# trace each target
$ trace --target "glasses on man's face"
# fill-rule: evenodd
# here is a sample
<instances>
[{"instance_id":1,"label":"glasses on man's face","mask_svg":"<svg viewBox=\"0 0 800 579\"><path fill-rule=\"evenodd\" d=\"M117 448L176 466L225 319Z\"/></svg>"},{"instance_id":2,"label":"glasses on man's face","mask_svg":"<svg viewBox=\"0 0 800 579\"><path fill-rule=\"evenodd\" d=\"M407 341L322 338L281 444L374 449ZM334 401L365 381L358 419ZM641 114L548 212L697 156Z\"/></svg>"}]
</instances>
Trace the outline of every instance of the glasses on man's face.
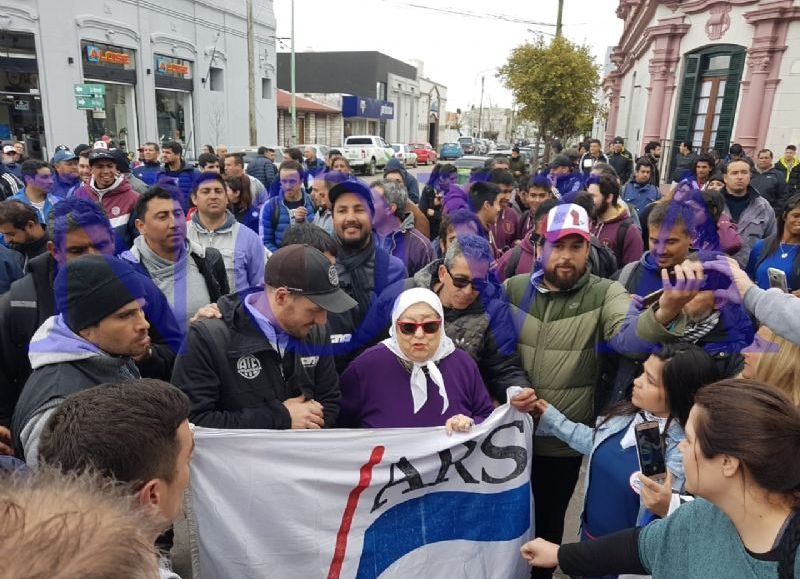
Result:
<instances>
[{"instance_id":1,"label":"glasses on man's face","mask_svg":"<svg viewBox=\"0 0 800 579\"><path fill-rule=\"evenodd\" d=\"M406 321L398 321L397 324L398 330L404 335L413 335L417 332L417 328L421 328L425 334L436 334L441 326L441 320L430 320L417 323L418 322Z\"/></svg>"},{"instance_id":2,"label":"glasses on man's face","mask_svg":"<svg viewBox=\"0 0 800 579\"><path fill-rule=\"evenodd\" d=\"M471 285L473 289L478 292L482 292L487 286L488 282L487 278L482 280L469 278L462 276L454 276L447 266L446 271L451 278L454 286L458 289L464 289Z\"/></svg>"}]
</instances>

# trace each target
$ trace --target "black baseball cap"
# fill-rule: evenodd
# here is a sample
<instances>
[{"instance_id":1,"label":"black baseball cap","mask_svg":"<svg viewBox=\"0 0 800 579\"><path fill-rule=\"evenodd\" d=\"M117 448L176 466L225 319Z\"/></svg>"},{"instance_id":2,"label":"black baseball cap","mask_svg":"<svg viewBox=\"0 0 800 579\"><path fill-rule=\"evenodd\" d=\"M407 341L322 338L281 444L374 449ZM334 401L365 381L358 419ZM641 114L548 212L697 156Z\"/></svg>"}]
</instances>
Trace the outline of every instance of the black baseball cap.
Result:
<instances>
[{"instance_id":1,"label":"black baseball cap","mask_svg":"<svg viewBox=\"0 0 800 579\"><path fill-rule=\"evenodd\" d=\"M553 169L559 167L568 167L572 168L573 164L569 157L565 155L558 155L551 161L550 168Z\"/></svg>"},{"instance_id":2,"label":"black baseball cap","mask_svg":"<svg viewBox=\"0 0 800 579\"><path fill-rule=\"evenodd\" d=\"M321 251L307 245L294 244L283 247L271 255L266 264L265 277L266 285L276 288L285 287L293 292L306 297L320 307L332 313L342 313L355 307L357 303L339 287L338 273L336 269Z\"/></svg>"},{"instance_id":3,"label":"black baseball cap","mask_svg":"<svg viewBox=\"0 0 800 579\"><path fill-rule=\"evenodd\" d=\"M613 144L619 144L624 145L625 143L624 139L620 136L614 137Z\"/></svg>"},{"instance_id":4,"label":"black baseball cap","mask_svg":"<svg viewBox=\"0 0 800 579\"><path fill-rule=\"evenodd\" d=\"M116 160L112 152L106 149L99 149L99 148L92 151L89 156L89 164L92 165L101 160L110 160L116 164Z\"/></svg>"},{"instance_id":5,"label":"black baseball cap","mask_svg":"<svg viewBox=\"0 0 800 579\"><path fill-rule=\"evenodd\" d=\"M332 208L335 207L336 198L345 193L352 193L362 198L368 206L371 216L375 216L375 208L370 189L359 180L355 179L342 182L331 188L328 193L328 197Z\"/></svg>"}]
</instances>

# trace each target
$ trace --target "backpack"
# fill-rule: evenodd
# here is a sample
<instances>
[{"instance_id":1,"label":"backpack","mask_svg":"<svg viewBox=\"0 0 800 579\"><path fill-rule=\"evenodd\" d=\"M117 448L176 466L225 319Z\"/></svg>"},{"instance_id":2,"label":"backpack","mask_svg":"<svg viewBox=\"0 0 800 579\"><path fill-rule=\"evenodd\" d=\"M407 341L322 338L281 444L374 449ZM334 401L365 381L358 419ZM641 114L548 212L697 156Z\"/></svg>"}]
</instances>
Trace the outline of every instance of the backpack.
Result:
<instances>
[{"instance_id":1,"label":"backpack","mask_svg":"<svg viewBox=\"0 0 800 579\"><path fill-rule=\"evenodd\" d=\"M616 235L616 251L615 253L619 263L621 263L624 249L624 243L629 229L634 223L633 218L629 216L622 221Z\"/></svg>"},{"instance_id":2,"label":"backpack","mask_svg":"<svg viewBox=\"0 0 800 579\"><path fill-rule=\"evenodd\" d=\"M519 264L521 258L522 250L521 246L517 245L511 251L510 259L506 264L503 270L504 279L508 279L516 274L516 270Z\"/></svg>"},{"instance_id":3,"label":"backpack","mask_svg":"<svg viewBox=\"0 0 800 579\"><path fill-rule=\"evenodd\" d=\"M591 272L600 277L610 279L618 270L618 262L615 254L610 248L600 241L594 235L590 239L589 267Z\"/></svg>"}]
</instances>

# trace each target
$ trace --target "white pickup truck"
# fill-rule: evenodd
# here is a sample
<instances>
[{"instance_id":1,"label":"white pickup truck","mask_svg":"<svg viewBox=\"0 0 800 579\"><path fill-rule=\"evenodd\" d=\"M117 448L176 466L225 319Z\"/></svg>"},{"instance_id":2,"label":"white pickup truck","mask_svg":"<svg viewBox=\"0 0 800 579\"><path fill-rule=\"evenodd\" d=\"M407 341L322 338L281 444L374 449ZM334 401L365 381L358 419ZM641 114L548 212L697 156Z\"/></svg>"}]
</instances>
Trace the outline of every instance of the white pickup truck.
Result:
<instances>
[{"instance_id":1,"label":"white pickup truck","mask_svg":"<svg viewBox=\"0 0 800 579\"><path fill-rule=\"evenodd\" d=\"M350 136L345 139L344 145L341 149L342 154L347 160L353 170L361 170L363 174L371 176L375 174L376 168L383 168L389 160L394 157L395 152L391 146L384 141L381 137L373 136Z\"/></svg>"}]
</instances>

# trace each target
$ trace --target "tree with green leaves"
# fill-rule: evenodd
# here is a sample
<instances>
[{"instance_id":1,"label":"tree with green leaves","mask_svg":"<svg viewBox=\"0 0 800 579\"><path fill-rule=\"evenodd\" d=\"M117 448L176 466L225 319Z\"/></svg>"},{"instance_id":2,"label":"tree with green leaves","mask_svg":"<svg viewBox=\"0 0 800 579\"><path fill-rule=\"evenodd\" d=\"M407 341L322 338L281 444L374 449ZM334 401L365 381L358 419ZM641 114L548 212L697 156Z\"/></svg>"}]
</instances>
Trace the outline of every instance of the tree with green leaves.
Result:
<instances>
[{"instance_id":1,"label":"tree with green leaves","mask_svg":"<svg viewBox=\"0 0 800 579\"><path fill-rule=\"evenodd\" d=\"M579 46L560 36L553 38L547 45L540 35L532 42L519 46L513 50L506 64L499 69L498 76L512 92L519 107L519 119L531 121L538 127L538 136L545 141L545 160L549 160L551 139L558 138L564 141L590 131L598 106L595 97L599 84L599 67L595 62L587 46Z\"/></svg>"}]
</instances>

